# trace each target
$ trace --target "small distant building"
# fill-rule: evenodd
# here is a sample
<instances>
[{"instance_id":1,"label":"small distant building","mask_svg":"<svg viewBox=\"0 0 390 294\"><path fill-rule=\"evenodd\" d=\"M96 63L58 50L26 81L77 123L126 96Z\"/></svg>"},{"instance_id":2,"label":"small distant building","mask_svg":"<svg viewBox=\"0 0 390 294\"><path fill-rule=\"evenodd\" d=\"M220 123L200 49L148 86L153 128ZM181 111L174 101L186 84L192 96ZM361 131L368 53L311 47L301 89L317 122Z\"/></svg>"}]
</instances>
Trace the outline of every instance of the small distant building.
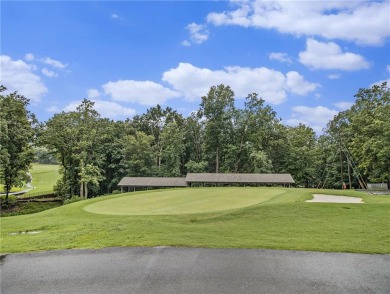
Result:
<instances>
[{"instance_id":1,"label":"small distant building","mask_svg":"<svg viewBox=\"0 0 390 294\"><path fill-rule=\"evenodd\" d=\"M384 191L388 190L388 184L386 183L367 183L367 188L368 190L377 191Z\"/></svg>"}]
</instances>

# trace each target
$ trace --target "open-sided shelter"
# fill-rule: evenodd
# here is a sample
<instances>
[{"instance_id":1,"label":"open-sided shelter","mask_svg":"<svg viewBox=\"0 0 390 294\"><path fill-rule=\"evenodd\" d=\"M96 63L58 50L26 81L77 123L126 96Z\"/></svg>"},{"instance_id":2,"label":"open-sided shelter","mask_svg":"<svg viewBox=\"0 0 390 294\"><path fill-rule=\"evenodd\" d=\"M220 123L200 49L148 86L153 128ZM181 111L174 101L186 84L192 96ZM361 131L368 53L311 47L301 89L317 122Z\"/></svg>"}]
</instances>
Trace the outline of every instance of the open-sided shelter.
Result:
<instances>
[{"instance_id":1,"label":"open-sided shelter","mask_svg":"<svg viewBox=\"0 0 390 294\"><path fill-rule=\"evenodd\" d=\"M134 189L138 187L187 187L188 185L184 178L176 177L125 177L119 182L118 186L121 187L121 191L123 192L123 188L127 188L128 191L130 187Z\"/></svg>"},{"instance_id":2,"label":"open-sided shelter","mask_svg":"<svg viewBox=\"0 0 390 294\"><path fill-rule=\"evenodd\" d=\"M196 185L215 185L219 184L226 185L238 184L245 185L278 185L289 186L295 182L290 174L260 174L238 173L188 173L186 178L176 177L124 177L117 186L121 188L121 192L133 190L137 188L162 188L167 187L171 188L176 187L184 187Z\"/></svg>"},{"instance_id":3,"label":"open-sided shelter","mask_svg":"<svg viewBox=\"0 0 390 294\"><path fill-rule=\"evenodd\" d=\"M186 178L186 182L190 185L194 183L201 184L211 184L215 183L222 184L254 184L258 185L273 184L288 186L291 184L295 183L295 182L290 174L263 174L229 173L188 173Z\"/></svg>"}]
</instances>

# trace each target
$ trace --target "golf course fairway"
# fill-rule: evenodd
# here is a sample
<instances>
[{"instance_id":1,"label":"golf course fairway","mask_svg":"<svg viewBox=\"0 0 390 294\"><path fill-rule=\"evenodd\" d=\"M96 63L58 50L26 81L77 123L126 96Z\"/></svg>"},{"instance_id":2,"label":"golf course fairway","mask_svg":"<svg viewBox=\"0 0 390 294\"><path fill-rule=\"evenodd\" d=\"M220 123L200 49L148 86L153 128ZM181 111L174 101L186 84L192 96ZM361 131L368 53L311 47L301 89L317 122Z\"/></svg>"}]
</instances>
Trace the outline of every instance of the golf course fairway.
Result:
<instances>
[{"instance_id":1,"label":"golf course fairway","mask_svg":"<svg viewBox=\"0 0 390 294\"><path fill-rule=\"evenodd\" d=\"M0 235L1 239L0 254L66 249L119 247L170 246L214 248L252 248L333 252L376 253L390 253L390 234L389 230L390 216L390 197L385 195L371 195L357 191L270 187L196 187L141 191L109 195L76 202L37 213L17 216L2 217ZM338 195L362 198L364 203L311 203L305 201L313 199L313 194Z\"/></svg>"},{"instance_id":2,"label":"golf course fairway","mask_svg":"<svg viewBox=\"0 0 390 294\"><path fill-rule=\"evenodd\" d=\"M97 202L84 207L85 211L98 214L115 215L168 215L187 214L206 213L241 208L253 205L267 201L276 196L286 192L281 189L262 189L248 187L244 188L225 188L221 194L221 189L215 188L173 189L175 190L157 190L154 192L146 194L138 194Z\"/></svg>"}]
</instances>

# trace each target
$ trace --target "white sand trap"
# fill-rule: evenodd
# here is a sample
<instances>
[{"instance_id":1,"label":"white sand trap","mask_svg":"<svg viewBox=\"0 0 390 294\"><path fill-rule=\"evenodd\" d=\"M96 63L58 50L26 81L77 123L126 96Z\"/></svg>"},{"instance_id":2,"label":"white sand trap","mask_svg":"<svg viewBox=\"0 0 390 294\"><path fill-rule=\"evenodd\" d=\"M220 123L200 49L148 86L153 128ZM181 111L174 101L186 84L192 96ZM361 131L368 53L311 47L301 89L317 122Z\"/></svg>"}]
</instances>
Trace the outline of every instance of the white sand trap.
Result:
<instances>
[{"instance_id":1,"label":"white sand trap","mask_svg":"<svg viewBox=\"0 0 390 294\"><path fill-rule=\"evenodd\" d=\"M355 197L339 196L332 195L318 194L313 194L314 198L312 200L308 200L305 202L309 202L328 203L364 203L362 200L362 198Z\"/></svg>"}]
</instances>

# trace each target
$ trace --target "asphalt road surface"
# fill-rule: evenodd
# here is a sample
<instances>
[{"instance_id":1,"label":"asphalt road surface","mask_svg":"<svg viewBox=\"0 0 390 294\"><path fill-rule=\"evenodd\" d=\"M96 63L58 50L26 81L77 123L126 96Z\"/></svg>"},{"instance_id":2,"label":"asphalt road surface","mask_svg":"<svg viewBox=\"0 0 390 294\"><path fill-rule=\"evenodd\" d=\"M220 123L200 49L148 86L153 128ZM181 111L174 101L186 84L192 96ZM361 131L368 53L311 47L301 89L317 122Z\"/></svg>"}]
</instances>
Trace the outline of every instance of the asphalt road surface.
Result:
<instances>
[{"instance_id":1,"label":"asphalt road surface","mask_svg":"<svg viewBox=\"0 0 390 294\"><path fill-rule=\"evenodd\" d=\"M112 248L100 250L77 250L55 251L27 254L14 254L3 256L0 261L1 277L1 293L158 293L286 293L390 293L390 255L374 255L339 253L238 249L212 249L156 247L154 248Z\"/></svg>"}]
</instances>

